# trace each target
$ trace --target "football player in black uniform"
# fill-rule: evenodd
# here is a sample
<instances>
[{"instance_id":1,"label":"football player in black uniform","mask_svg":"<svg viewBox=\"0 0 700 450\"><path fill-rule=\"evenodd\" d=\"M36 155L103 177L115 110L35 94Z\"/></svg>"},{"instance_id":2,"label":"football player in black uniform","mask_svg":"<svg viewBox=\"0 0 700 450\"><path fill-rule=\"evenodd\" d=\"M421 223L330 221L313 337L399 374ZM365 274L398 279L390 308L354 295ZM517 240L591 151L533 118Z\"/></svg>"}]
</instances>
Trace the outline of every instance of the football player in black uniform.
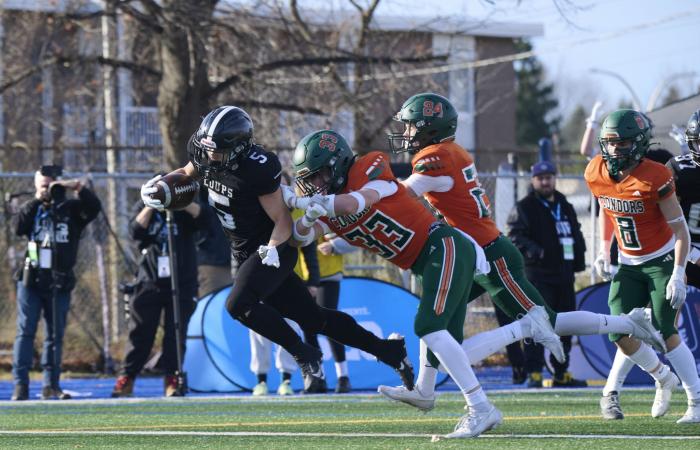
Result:
<instances>
[{"instance_id":1,"label":"football player in black uniform","mask_svg":"<svg viewBox=\"0 0 700 450\"><path fill-rule=\"evenodd\" d=\"M198 178L208 190L209 203L214 208L231 243L234 257L239 266L226 307L232 317L259 334L280 345L296 358L304 375L305 391L312 392L323 382L322 353L317 349L304 343L282 317L293 319L307 334L323 334L340 343L357 348L374 355L381 361L394 368L408 385L413 386L413 370L408 360L403 337L381 339L363 328L349 315L339 311L319 307L300 278L293 271L299 252L287 243L292 234L292 220L280 188L281 166L277 156L253 142L253 123L246 111L234 106L220 106L211 111L202 121L200 126L188 143L189 163L176 171ZM149 194L154 192L155 177L142 186L142 198L148 206L163 209L160 201L152 199Z\"/></svg>"},{"instance_id":2,"label":"football player in black uniform","mask_svg":"<svg viewBox=\"0 0 700 450\"><path fill-rule=\"evenodd\" d=\"M676 193L688 225L691 238L691 247L686 268L687 284L700 288L700 155L700 110L696 110L689 118L686 130L686 141L688 145L689 154L677 156L671 159L667 164L673 173L676 186Z\"/></svg>"}]
</instances>

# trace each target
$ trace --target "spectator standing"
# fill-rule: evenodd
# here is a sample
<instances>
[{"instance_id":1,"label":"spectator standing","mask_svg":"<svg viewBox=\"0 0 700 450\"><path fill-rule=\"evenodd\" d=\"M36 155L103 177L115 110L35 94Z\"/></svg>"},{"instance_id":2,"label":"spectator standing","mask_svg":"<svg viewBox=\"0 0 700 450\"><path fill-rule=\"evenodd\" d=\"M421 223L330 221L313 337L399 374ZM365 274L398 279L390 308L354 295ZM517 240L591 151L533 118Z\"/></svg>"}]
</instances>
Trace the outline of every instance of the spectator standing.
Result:
<instances>
[{"instance_id":1,"label":"spectator standing","mask_svg":"<svg viewBox=\"0 0 700 450\"><path fill-rule=\"evenodd\" d=\"M16 235L28 237L28 243L23 270L17 276L17 320L16 335L13 352L13 376L15 385L11 400L27 400L29 396L29 370L32 364L33 344L39 320L43 312L45 331L41 363L43 371L42 399L70 399L70 395L62 391L59 384L62 344L70 302L71 292L75 285L76 279L73 269L75 265L82 231L98 214L101 208L100 200L78 179L61 180L61 166L43 166L34 174L35 196L21 207L16 224ZM77 193L77 198L70 199L66 195L67 189Z\"/></svg>"},{"instance_id":2,"label":"spectator standing","mask_svg":"<svg viewBox=\"0 0 700 450\"><path fill-rule=\"evenodd\" d=\"M550 161L540 161L531 167L531 192L518 202L509 216L508 223L509 230L508 235L524 256L527 277L542 295L549 306L558 313L576 310L574 286L574 274L585 269L585 243L575 211L564 195L556 190L556 169ZM542 368L544 364L544 350L541 345L528 342L525 346L525 368L528 373L528 387L542 387ZM562 341L567 359L562 363L550 358L554 370L553 387L578 387L587 385L585 381L574 379L568 370L571 345L571 336L563 336Z\"/></svg>"}]
</instances>

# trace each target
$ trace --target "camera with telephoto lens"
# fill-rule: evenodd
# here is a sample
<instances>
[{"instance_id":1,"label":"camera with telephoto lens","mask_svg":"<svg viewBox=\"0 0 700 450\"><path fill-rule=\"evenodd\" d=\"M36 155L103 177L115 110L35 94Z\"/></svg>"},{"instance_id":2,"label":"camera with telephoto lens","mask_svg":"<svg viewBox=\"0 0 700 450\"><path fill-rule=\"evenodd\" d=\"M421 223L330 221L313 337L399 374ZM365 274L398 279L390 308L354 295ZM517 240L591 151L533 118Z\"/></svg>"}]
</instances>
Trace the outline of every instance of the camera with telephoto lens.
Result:
<instances>
[{"instance_id":1,"label":"camera with telephoto lens","mask_svg":"<svg viewBox=\"0 0 700 450\"><path fill-rule=\"evenodd\" d=\"M55 180L59 180L63 173L62 166L58 165L42 165L39 171L42 176L50 177ZM49 196L52 201L62 201L65 197L66 190L65 186L58 184L52 184L49 189Z\"/></svg>"}]
</instances>

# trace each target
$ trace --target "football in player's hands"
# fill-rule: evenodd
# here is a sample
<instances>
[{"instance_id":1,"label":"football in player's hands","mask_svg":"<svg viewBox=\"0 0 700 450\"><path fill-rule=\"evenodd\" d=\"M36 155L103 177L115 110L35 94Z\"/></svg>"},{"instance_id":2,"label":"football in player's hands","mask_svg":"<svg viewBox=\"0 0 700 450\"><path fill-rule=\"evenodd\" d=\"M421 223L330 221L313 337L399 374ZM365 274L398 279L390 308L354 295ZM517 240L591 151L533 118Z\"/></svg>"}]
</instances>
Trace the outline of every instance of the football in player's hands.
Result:
<instances>
[{"instance_id":1,"label":"football in player's hands","mask_svg":"<svg viewBox=\"0 0 700 450\"><path fill-rule=\"evenodd\" d=\"M165 209L174 210L183 209L193 201L199 189L199 184L197 180L185 174L178 172L172 172L157 180L154 184L156 191L150 194L152 198L160 201Z\"/></svg>"}]
</instances>

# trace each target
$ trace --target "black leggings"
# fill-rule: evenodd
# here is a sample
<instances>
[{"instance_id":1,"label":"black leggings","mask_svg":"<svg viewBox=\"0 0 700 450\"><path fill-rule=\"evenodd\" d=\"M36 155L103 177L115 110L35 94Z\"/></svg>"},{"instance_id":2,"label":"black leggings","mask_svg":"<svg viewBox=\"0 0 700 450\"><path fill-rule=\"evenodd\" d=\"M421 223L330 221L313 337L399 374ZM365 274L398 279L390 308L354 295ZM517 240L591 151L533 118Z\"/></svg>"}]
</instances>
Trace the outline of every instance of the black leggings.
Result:
<instances>
[{"instance_id":1,"label":"black leggings","mask_svg":"<svg viewBox=\"0 0 700 450\"><path fill-rule=\"evenodd\" d=\"M297 322L305 333L323 334L339 342L362 350L377 356L381 354L384 342L376 336L363 328L350 316L340 311L319 307L314 300L304 283L293 271L298 252L296 248L280 245L279 250L280 268L263 265L261 259L256 253L247 258L239 267L232 290L226 301L226 308L232 317L259 334L280 345L297 359L305 349L300 338L284 320L285 317Z\"/></svg>"},{"instance_id":2,"label":"black leggings","mask_svg":"<svg viewBox=\"0 0 700 450\"><path fill-rule=\"evenodd\" d=\"M333 310L337 310L339 301L340 285L340 281L322 281L317 292L316 303L321 307ZM329 338L329 343L333 357L336 362L341 363L346 360L345 350L345 346ZM305 341L316 348L320 348L316 333L305 333Z\"/></svg>"}]
</instances>

